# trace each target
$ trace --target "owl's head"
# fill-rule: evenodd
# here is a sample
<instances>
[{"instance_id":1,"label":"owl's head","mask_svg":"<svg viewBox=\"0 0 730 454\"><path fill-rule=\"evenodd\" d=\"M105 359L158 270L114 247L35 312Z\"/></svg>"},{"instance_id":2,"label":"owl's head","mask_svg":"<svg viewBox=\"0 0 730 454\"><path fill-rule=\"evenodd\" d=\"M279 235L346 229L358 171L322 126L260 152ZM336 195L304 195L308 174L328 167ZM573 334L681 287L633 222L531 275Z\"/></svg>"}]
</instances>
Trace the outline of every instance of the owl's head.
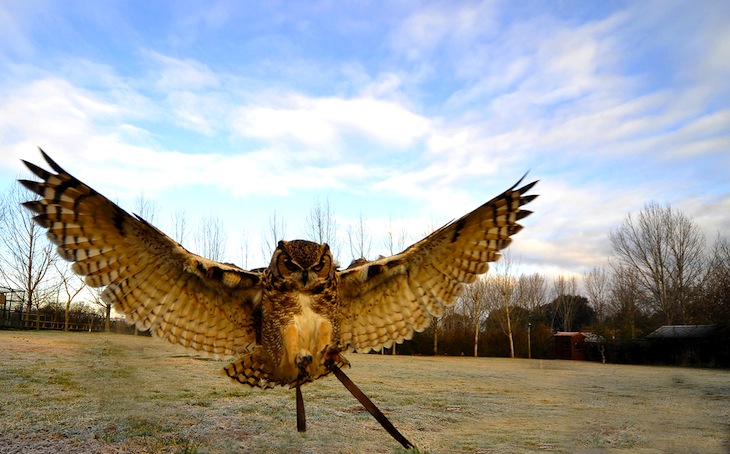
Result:
<instances>
[{"instance_id":1,"label":"owl's head","mask_svg":"<svg viewBox=\"0 0 730 454\"><path fill-rule=\"evenodd\" d=\"M329 281L335 275L335 264L331 253L327 244L321 244L305 240L295 240L291 241L279 241L277 248L274 253L269 268L272 277L281 283L288 283L287 287L291 289L306 290L314 289L319 284Z\"/></svg>"}]
</instances>

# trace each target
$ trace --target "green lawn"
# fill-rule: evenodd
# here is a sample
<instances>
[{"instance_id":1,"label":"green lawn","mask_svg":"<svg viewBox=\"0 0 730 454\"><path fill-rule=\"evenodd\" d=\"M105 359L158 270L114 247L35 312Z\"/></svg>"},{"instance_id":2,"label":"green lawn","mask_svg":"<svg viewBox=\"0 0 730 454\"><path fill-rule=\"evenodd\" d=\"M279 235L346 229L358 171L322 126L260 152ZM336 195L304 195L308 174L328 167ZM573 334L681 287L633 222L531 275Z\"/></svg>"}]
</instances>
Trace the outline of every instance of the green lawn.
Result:
<instances>
[{"instance_id":1,"label":"green lawn","mask_svg":"<svg viewBox=\"0 0 730 454\"><path fill-rule=\"evenodd\" d=\"M395 452L400 447L332 376L303 387L308 420L308 433L297 434L293 389L252 390L230 381L219 372L225 362L190 356L184 351L150 338L112 334L0 331L0 452L173 452ZM487 358L420 357L349 354L353 367L345 371L422 452L467 452L490 453L531 452L686 452L721 453L730 451L730 371L717 370L611 365L581 362Z\"/></svg>"}]
</instances>

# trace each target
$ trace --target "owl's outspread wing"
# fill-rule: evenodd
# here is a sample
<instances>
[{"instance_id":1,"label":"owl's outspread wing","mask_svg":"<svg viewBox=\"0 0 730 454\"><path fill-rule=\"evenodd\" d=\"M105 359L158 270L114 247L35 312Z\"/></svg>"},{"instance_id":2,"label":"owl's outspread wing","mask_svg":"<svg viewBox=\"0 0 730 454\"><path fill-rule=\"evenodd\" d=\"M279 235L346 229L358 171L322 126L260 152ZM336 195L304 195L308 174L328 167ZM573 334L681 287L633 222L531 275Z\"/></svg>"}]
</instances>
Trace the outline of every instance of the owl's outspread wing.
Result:
<instances>
[{"instance_id":1,"label":"owl's outspread wing","mask_svg":"<svg viewBox=\"0 0 730 454\"><path fill-rule=\"evenodd\" d=\"M38 215L33 219L48 230L48 236L58 247L58 252L64 259L74 262L71 268L93 287L107 286L100 298L125 314L128 321L134 322L139 329L150 329L153 334L166 340L214 356L233 356L253 350L256 342L256 319L255 308L261 301L260 274L206 259L191 253L138 216L133 216L66 172L41 150L45 159L56 175L24 160L26 165L41 181L20 180L24 186L39 195L39 199L23 204Z\"/></svg>"},{"instance_id":2,"label":"owl's outspread wing","mask_svg":"<svg viewBox=\"0 0 730 454\"><path fill-rule=\"evenodd\" d=\"M72 269L94 287L104 287L102 299L124 313L128 320L166 340L214 356L236 356L240 358L223 369L230 378L251 386L267 387L290 384L297 388L297 425L300 432L306 429L300 385L333 372L370 412L406 449L413 446L339 369L348 362L339 355L342 348L366 351L410 339L414 332L425 330L432 318L454 303L464 285L475 281L511 242L511 237L523 228L517 222L532 212L520 208L537 197L526 194L536 182L517 188L521 181L497 197L459 219L448 224L397 255L335 271L328 247L305 241L281 242L278 251L289 255L275 255L267 271L249 271L194 255L138 216L131 215L62 169L41 150L53 173L28 162L24 163L41 181L19 180L23 185L40 197L23 205L38 214L33 219L45 228L63 258L73 262ZM284 251L288 244L295 245L291 251ZM311 251L319 251L312 261Z\"/></svg>"},{"instance_id":3,"label":"owl's outspread wing","mask_svg":"<svg viewBox=\"0 0 730 454\"><path fill-rule=\"evenodd\" d=\"M341 337L340 342L343 347L365 352L412 338L414 332L420 332L428 326L432 317L440 317L444 308L453 305L465 285L475 281L479 275L488 272L488 262L496 261L500 256L499 251L510 244L512 236L523 228L517 222L532 213L520 208L538 196L526 194L538 181L519 187L521 180L510 189L462 217L447 224L399 254L354 266L339 272L339 294L342 311Z\"/></svg>"}]
</instances>

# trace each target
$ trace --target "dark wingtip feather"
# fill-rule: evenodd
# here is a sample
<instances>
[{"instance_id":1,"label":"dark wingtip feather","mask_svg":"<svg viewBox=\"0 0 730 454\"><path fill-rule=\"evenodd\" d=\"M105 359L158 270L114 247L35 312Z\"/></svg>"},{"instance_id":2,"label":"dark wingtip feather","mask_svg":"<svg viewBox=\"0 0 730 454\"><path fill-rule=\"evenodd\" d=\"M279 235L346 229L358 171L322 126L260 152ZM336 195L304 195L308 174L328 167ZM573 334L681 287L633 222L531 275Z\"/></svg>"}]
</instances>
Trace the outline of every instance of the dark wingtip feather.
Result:
<instances>
[{"instance_id":1,"label":"dark wingtip feather","mask_svg":"<svg viewBox=\"0 0 730 454\"><path fill-rule=\"evenodd\" d=\"M502 245L499 249L502 249L506 247L510 244L511 244L512 240L511 236L512 236L518 233L525 227L519 224L515 224L508 227L510 228L508 229L510 237L505 239Z\"/></svg>"},{"instance_id":2,"label":"dark wingtip feather","mask_svg":"<svg viewBox=\"0 0 730 454\"><path fill-rule=\"evenodd\" d=\"M531 190L540 180L536 180L523 186L516 190L522 194L523 194ZM513 188L519 185L520 183L524 178L527 174L526 173L524 177L513 186ZM535 197L537 196L532 196Z\"/></svg>"},{"instance_id":3,"label":"dark wingtip feather","mask_svg":"<svg viewBox=\"0 0 730 454\"><path fill-rule=\"evenodd\" d=\"M520 220L525 218L532 214L533 212L529 210L521 210L519 211L518 211L516 216L516 220Z\"/></svg>"},{"instance_id":4,"label":"dark wingtip feather","mask_svg":"<svg viewBox=\"0 0 730 454\"><path fill-rule=\"evenodd\" d=\"M41 226L45 228L49 228L53 225L53 221L50 219L46 213L41 213L34 217L33 218L34 221Z\"/></svg>"},{"instance_id":5,"label":"dark wingtip feather","mask_svg":"<svg viewBox=\"0 0 730 454\"><path fill-rule=\"evenodd\" d=\"M25 160L21 160L28 169L34 174L38 177L46 181L51 175L48 171L32 163Z\"/></svg>"},{"instance_id":6,"label":"dark wingtip feather","mask_svg":"<svg viewBox=\"0 0 730 454\"><path fill-rule=\"evenodd\" d=\"M62 168L43 151L39 146L39 151L40 151L43 157L53 170L60 174L69 174Z\"/></svg>"},{"instance_id":7,"label":"dark wingtip feather","mask_svg":"<svg viewBox=\"0 0 730 454\"><path fill-rule=\"evenodd\" d=\"M33 192L39 195L41 195L45 192L43 188L38 182L29 180L21 179L17 181L24 186L24 187Z\"/></svg>"},{"instance_id":8,"label":"dark wingtip feather","mask_svg":"<svg viewBox=\"0 0 730 454\"><path fill-rule=\"evenodd\" d=\"M509 191L513 190L518 187L527 176L529 173L529 169L519 180L510 187L507 191ZM534 181L533 183L530 184L534 184Z\"/></svg>"},{"instance_id":9,"label":"dark wingtip feather","mask_svg":"<svg viewBox=\"0 0 730 454\"><path fill-rule=\"evenodd\" d=\"M520 205L525 205L531 202L540 196L538 195L528 195L520 197Z\"/></svg>"},{"instance_id":10,"label":"dark wingtip feather","mask_svg":"<svg viewBox=\"0 0 730 454\"><path fill-rule=\"evenodd\" d=\"M29 201L25 202L22 202L21 205L33 212L38 213L43 213L45 209L43 204L41 202L37 201Z\"/></svg>"}]
</instances>

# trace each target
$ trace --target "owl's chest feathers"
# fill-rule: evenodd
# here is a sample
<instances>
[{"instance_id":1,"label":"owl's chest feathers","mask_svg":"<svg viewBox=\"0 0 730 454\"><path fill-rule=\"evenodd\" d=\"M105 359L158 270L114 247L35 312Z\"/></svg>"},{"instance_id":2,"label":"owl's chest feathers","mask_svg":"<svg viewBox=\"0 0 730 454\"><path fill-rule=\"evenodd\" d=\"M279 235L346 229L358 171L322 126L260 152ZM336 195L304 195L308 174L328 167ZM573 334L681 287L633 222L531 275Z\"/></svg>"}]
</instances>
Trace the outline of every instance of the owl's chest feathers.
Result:
<instances>
[{"instance_id":1,"label":"owl's chest feathers","mask_svg":"<svg viewBox=\"0 0 730 454\"><path fill-rule=\"evenodd\" d=\"M271 325L280 329L293 324L301 336L314 335L323 322L339 325L337 318L338 308L335 291L328 295L322 294L313 295L308 293L293 291L284 293L279 293L272 295L266 306L264 317Z\"/></svg>"},{"instance_id":2,"label":"owl's chest feathers","mask_svg":"<svg viewBox=\"0 0 730 454\"><path fill-rule=\"evenodd\" d=\"M293 291L284 293L274 292L269 295L265 294L262 329L263 346L268 353L269 360L275 374L282 383L291 383L300 372L297 365L302 358L311 358L306 371L313 376L320 376L326 373L323 354L327 346L331 345L339 334L339 322L332 318L334 299L324 298L322 294L313 295L306 292Z\"/></svg>"},{"instance_id":3,"label":"owl's chest feathers","mask_svg":"<svg viewBox=\"0 0 730 454\"><path fill-rule=\"evenodd\" d=\"M298 348L307 350L313 353L317 352L317 344L320 337L326 334L322 331L328 331L331 335L332 325L331 320L327 320L324 316L313 309L315 303L311 295L301 293L295 296L298 311L295 313L291 322L296 329L298 341Z\"/></svg>"}]
</instances>

